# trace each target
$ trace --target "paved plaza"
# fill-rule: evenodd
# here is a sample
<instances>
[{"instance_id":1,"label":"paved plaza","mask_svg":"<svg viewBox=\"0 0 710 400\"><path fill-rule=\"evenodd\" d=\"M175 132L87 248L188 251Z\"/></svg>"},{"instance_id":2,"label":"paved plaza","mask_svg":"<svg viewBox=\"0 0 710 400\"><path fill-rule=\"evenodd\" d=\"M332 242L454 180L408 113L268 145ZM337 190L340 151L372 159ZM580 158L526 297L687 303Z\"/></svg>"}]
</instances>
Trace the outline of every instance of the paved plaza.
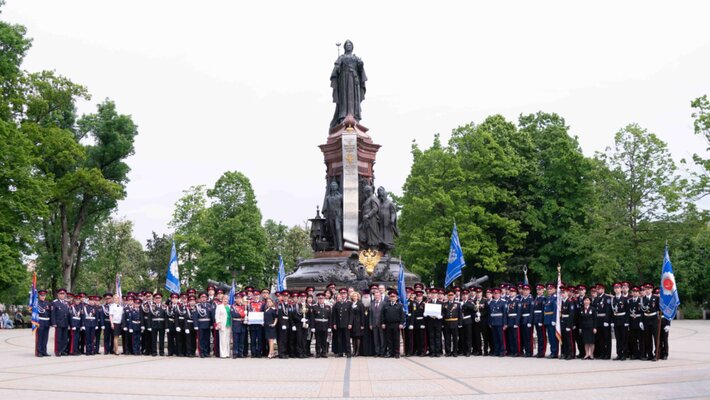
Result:
<instances>
[{"instance_id":1,"label":"paved plaza","mask_svg":"<svg viewBox=\"0 0 710 400\"><path fill-rule=\"evenodd\" d=\"M33 337L28 330L0 330L0 399L90 399L95 400L188 398L192 399L225 398L377 398L394 397L504 399L528 398L533 399L566 397L574 400L616 398L652 399L710 398L710 321L675 321L670 334L670 359L657 362L635 361L572 361L511 358L478 357L438 358L418 357L395 359L368 358L288 359L215 359L103 355L89 356L34 358L33 353ZM50 335L49 350L51 354L53 339Z\"/></svg>"}]
</instances>

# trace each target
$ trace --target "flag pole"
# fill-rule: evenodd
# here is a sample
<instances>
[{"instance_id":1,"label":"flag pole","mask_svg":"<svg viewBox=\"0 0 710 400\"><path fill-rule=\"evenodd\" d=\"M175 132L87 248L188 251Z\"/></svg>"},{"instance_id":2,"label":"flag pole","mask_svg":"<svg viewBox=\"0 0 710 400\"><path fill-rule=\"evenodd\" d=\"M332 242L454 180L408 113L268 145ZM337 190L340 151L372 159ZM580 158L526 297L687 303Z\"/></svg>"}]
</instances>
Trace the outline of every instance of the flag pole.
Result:
<instances>
[{"instance_id":1,"label":"flag pole","mask_svg":"<svg viewBox=\"0 0 710 400\"><path fill-rule=\"evenodd\" d=\"M659 310L657 316L657 332L655 344L655 361L659 361L660 351L660 341L662 318L662 311L660 307L660 292L659 295ZM665 243L665 249L667 252L668 245L668 241L666 238ZM663 290L661 282L660 290ZM665 262L665 253L664 255L664 264ZM663 266L662 268L662 276L663 274Z\"/></svg>"}]
</instances>

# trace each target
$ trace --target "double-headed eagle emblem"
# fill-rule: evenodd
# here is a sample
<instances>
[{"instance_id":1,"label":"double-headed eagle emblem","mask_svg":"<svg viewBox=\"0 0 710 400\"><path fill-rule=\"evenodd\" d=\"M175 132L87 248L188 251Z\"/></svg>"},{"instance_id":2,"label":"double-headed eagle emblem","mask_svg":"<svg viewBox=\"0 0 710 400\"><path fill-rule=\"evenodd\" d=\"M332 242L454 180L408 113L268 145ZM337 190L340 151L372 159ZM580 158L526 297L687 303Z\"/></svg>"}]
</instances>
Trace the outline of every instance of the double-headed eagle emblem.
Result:
<instances>
[{"instance_id":1,"label":"double-headed eagle emblem","mask_svg":"<svg viewBox=\"0 0 710 400\"><path fill-rule=\"evenodd\" d=\"M381 256L379 252L373 249L367 249L369 250L364 250L359 253L359 262L366 267L365 268L368 275L372 276L376 267L380 260Z\"/></svg>"}]
</instances>

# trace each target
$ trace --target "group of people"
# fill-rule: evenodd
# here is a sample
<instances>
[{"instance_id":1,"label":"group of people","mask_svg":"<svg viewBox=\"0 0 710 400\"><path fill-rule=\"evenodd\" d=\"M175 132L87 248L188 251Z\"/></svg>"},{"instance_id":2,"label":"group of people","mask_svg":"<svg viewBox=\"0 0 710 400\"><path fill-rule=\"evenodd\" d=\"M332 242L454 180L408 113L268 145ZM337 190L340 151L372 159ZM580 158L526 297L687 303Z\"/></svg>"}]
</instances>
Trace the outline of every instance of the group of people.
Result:
<instances>
[{"instance_id":1,"label":"group of people","mask_svg":"<svg viewBox=\"0 0 710 400\"><path fill-rule=\"evenodd\" d=\"M323 292L315 293L313 286L301 291L281 291L274 293L249 287L231 297L222 290L209 285L203 293L190 288L184 293L173 293L164 301L161 293L129 292L123 297L110 293L100 296L73 295L62 288L57 291L57 299L46 301L47 290L38 291L39 327L36 336L35 356L48 356L47 345L50 327L54 328L54 355L96 355L103 343L103 353L135 355L238 358L288 358L327 357L331 353L339 357L371 356L399 358L402 352L407 356L494 356L602 359L610 359L612 354L612 331L616 341L615 360L633 359L654 360L668 357L668 335L671 323L660 315L658 295L651 284L629 287L627 281L613 284L613 294L606 294L603 284L592 285L589 296L585 285L563 286L558 300L556 284L535 285L536 297L528 284L504 284L490 289L426 288L420 282L407 289L407 299L400 299L397 291L377 284L359 292L350 287L337 289L330 283ZM557 328L557 302L560 302L559 342Z\"/></svg>"}]
</instances>

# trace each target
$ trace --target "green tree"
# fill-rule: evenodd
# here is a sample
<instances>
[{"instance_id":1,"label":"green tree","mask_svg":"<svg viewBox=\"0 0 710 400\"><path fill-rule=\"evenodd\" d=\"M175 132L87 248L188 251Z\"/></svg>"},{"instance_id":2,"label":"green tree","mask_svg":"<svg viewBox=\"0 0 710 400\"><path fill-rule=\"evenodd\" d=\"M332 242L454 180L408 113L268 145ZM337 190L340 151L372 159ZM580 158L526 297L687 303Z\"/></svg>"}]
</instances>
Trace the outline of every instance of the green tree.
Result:
<instances>
[{"instance_id":1,"label":"green tree","mask_svg":"<svg viewBox=\"0 0 710 400\"><path fill-rule=\"evenodd\" d=\"M21 110L23 102L22 89L22 84L23 74L21 69L21 65L23 60L31 46L32 39L26 37L26 28L20 25L10 24L0 20L0 120L8 121L14 120L16 114ZM4 4L4 1L0 1L0 10Z\"/></svg>"},{"instance_id":2,"label":"green tree","mask_svg":"<svg viewBox=\"0 0 710 400\"><path fill-rule=\"evenodd\" d=\"M206 246L206 244L201 232L206 214L207 210L206 203L206 192L204 184L203 185L193 186L183 192L183 196L177 201L170 225L175 231L174 236L179 259L179 268L181 281L189 286L196 276L200 258Z\"/></svg>"},{"instance_id":3,"label":"green tree","mask_svg":"<svg viewBox=\"0 0 710 400\"><path fill-rule=\"evenodd\" d=\"M237 282L244 284L268 284L271 280L265 257L267 253L267 236L261 224L261 214L249 179L240 172L232 171L224 173L207 193L212 202L205 218L203 233L207 246L197 275L199 282L205 282L209 278L228 282L235 272Z\"/></svg>"},{"instance_id":4,"label":"green tree","mask_svg":"<svg viewBox=\"0 0 710 400\"><path fill-rule=\"evenodd\" d=\"M704 137L707 145L706 149L706 153L710 152L710 101L706 95L695 99L691 103L691 107L695 110L692 115L694 122L694 128L695 134L700 135ZM698 200L710 194L710 158L702 156L694 153L693 158L694 162L700 167L700 171L695 173L696 180L690 190L689 194L694 200Z\"/></svg>"},{"instance_id":5,"label":"green tree","mask_svg":"<svg viewBox=\"0 0 710 400\"><path fill-rule=\"evenodd\" d=\"M296 225L290 228L289 228L284 241L283 256L286 271L292 271L296 269L299 259L304 259L312 256L311 242L310 233L306 228Z\"/></svg>"},{"instance_id":6,"label":"green tree","mask_svg":"<svg viewBox=\"0 0 710 400\"><path fill-rule=\"evenodd\" d=\"M267 257L265 258L266 268L275 277L278 265L278 259L279 255L283 256L285 267L287 263L285 255L284 256L286 238L288 233L289 228L280 222L277 222L271 219L267 219L264 223L264 229L267 239Z\"/></svg>"},{"instance_id":7,"label":"green tree","mask_svg":"<svg viewBox=\"0 0 710 400\"><path fill-rule=\"evenodd\" d=\"M641 281L646 277L654 276L658 266L652 261L659 248L663 248L663 240L654 227L654 222L666 219L681 206L682 194L679 186L681 182L676 174L676 167L668 151L665 143L654 134L648 132L636 124L629 124L615 135L615 145L610 154L598 154L599 158L607 163L612 173L610 185L614 196L606 205L613 210L607 214L621 223L612 222L613 226L621 230L613 236L622 243L629 255L621 263L622 277L629 278L633 277Z\"/></svg>"},{"instance_id":8,"label":"green tree","mask_svg":"<svg viewBox=\"0 0 710 400\"><path fill-rule=\"evenodd\" d=\"M146 245L146 249L147 269L149 276L155 278L150 282L151 286L147 287L152 292L157 291L165 291L165 286L170 255L172 247L172 236L164 234L159 236L154 232L152 232L152 238L147 240Z\"/></svg>"},{"instance_id":9,"label":"green tree","mask_svg":"<svg viewBox=\"0 0 710 400\"><path fill-rule=\"evenodd\" d=\"M122 276L122 286L126 288L142 288L151 286L149 281L146 255L140 243L133 236L133 222L126 220L118 220L110 219L98 225L93 233L87 240L84 265L84 269L77 282L77 288L87 291L105 290L111 292L115 290L115 278L118 273Z\"/></svg>"}]
</instances>

